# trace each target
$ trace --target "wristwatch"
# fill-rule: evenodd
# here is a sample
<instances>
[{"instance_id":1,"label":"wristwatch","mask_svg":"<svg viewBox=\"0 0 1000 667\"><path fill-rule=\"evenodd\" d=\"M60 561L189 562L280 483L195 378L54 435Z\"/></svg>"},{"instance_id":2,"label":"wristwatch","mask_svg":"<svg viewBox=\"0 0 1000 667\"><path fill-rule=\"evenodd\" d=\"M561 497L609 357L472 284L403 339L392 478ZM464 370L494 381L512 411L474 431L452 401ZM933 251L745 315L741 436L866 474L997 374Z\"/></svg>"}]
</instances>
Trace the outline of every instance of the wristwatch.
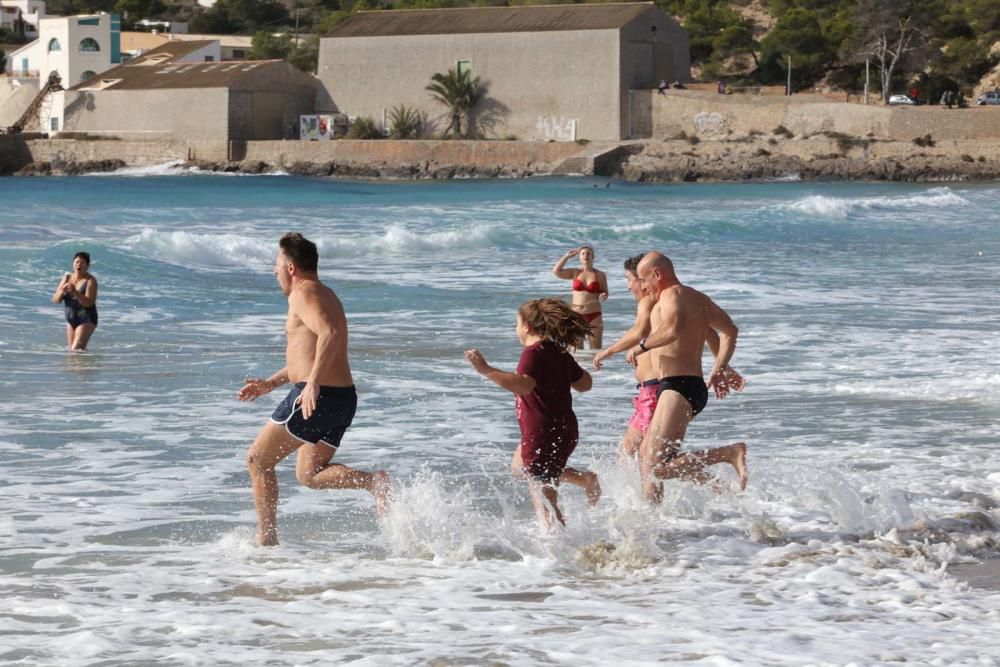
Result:
<instances>
[{"instance_id":1,"label":"wristwatch","mask_svg":"<svg viewBox=\"0 0 1000 667\"><path fill-rule=\"evenodd\" d=\"M642 352L648 352L648 348L645 345L646 338L644 337L639 341L638 346Z\"/></svg>"}]
</instances>

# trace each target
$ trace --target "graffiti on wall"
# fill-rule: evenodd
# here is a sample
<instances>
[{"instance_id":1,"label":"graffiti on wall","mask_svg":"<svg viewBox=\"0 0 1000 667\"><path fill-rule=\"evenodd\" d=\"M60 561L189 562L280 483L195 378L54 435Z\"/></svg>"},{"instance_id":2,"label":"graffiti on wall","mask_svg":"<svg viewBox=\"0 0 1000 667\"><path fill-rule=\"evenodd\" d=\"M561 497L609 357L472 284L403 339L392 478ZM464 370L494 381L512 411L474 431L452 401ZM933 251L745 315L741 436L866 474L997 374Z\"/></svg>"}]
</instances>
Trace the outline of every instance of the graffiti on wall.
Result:
<instances>
[{"instance_id":1,"label":"graffiti on wall","mask_svg":"<svg viewBox=\"0 0 1000 667\"><path fill-rule=\"evenodd\" d=\"M536 128L539 138L546 140L567 141L572 141L576 139L576 132L577 120L558 117L539 116L537 121Z\"/></svg>"},{"instance_id":2,"label":"graffiti on wall","mask_svg":"<svg viewBox=\"0 0 1000 667\"><path fill-rule=\"evenodd\" d=\"M695 115L693 119L693 124L699 134L710 135L725 134L728 130L728 125L727 121L723 115L717 112L702 112Z\"/></svg>"}]
</instances>

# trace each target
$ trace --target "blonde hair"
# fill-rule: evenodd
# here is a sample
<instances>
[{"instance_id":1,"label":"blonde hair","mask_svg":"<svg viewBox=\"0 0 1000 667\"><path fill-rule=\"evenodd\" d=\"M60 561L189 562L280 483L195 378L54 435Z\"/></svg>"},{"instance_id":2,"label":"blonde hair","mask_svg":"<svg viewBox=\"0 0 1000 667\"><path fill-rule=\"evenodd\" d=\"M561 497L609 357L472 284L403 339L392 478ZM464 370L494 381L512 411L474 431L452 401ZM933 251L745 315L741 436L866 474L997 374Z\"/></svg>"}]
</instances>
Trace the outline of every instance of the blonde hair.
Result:
<instances>
[{"instance_id":1,"label":"blonde hair","mask_svg":"<svg viewBox=\"0 0 1000 667\"><path fill-rule=\"evenodd\" d=\"M587 335L591 334L592 328L585 318L560 299L552 298L543 298L526 302L518 310L519 317L532 333L554 343L561 348L580 346Z\"/></svg>"}]
</instances>

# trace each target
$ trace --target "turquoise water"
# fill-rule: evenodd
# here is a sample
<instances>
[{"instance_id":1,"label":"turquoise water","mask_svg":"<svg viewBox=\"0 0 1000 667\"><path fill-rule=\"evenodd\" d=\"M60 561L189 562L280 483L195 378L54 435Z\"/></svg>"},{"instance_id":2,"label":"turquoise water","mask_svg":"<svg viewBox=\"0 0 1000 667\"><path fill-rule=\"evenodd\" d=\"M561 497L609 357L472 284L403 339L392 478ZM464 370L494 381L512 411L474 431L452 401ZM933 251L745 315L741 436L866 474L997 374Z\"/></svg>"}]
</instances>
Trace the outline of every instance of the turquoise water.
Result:
<instances>
[{"instance_id":1,"label":"turquoise water","mask_svg":"<svg viewBox=\"0 0 1000 667\"><path fill-rule=\"evenodd\" d=\"M0 180L0 493L0 596L0 662L31 664L226 664L230 662L412 664L703 661L710 664L866 664L937 657L945 664L998 664L1000 595L965 586L943 568L998 555L1000 366L991 350L1000 306L1000 218L997 186L772 183L652 186L581 179L428 183L350 183L287 177L209 177L163 168L158 175ZM478 346L495 365L512 369L519 354L512 323L517 305L532 297L569 294L549 270L564 250L589 241L610 280L606 341L627 330L635 310L620 269L623 258L654 247L672 256L682 280L711 294L742 328L734 364L750 381L744 394L711 404L689 429L690 447L749 442L751 484L743 495L670 483L663 508L648 508L635 493L635 472L615 466L614 450L631 412L632 376L620 357L595 376L595 390L575 400L583 437L573 461L603 475L606 497L590 512L574 488L564 492L569 529L556 539L538 535L524 488L507 477L517 433L511 398L479 378L461 357L464 349ZM322 278L338 292L349 315L352 365L362 402L338 458L351 466L387 469L396 479L400 501L382 525L364 493L313 491L297 486L291 461L279 468L281 548L266 551L252 545L254 517L243 456L280 394L246 405L234 400L243 377L269 373L282 365L285 303L271 272L278 236L299 230L320 244ZM86 354L67 354L61 309L48 300L76 249L91 252L102 321Z\"/></svg>"}]
</instances>

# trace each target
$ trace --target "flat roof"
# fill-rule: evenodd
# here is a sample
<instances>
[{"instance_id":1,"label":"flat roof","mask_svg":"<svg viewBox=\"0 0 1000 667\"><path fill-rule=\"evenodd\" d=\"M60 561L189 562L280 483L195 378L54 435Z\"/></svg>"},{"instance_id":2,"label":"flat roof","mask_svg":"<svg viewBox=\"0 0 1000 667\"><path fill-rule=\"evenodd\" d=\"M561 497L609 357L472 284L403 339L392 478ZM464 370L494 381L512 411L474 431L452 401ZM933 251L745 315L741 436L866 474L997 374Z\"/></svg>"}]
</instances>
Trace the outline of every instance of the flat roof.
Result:
<instances>
[{"instance_id":1,"label":"flat roof","mask_svg":"<svg viewBox=\"0 0 1000 667\"><path fill-rule=\"evenodd\" d=\"M262 68L285 62L281 60L251 61L232 61L185 63L172 63L168 62L158 65L136 63L137 59L126 64L111 69L95 77L70 88L70 90L142 90L165 89L208 88L226 87L258 68Z\"/></svg>"},{"instance_id":2,"label":"flat roof","mask_svg":"<svg viewBox=\"0 0 1000 667\"><path fill-rule=\"evenodd\" d=\"M495 33L620 29L646 11L656 6L653 2L635 3L610 3L551 5L530 5L503 7L469 7L434 9L361 11L352 16L327 36L332 38L442 34Z\"/></svg>"}]
</instances>

